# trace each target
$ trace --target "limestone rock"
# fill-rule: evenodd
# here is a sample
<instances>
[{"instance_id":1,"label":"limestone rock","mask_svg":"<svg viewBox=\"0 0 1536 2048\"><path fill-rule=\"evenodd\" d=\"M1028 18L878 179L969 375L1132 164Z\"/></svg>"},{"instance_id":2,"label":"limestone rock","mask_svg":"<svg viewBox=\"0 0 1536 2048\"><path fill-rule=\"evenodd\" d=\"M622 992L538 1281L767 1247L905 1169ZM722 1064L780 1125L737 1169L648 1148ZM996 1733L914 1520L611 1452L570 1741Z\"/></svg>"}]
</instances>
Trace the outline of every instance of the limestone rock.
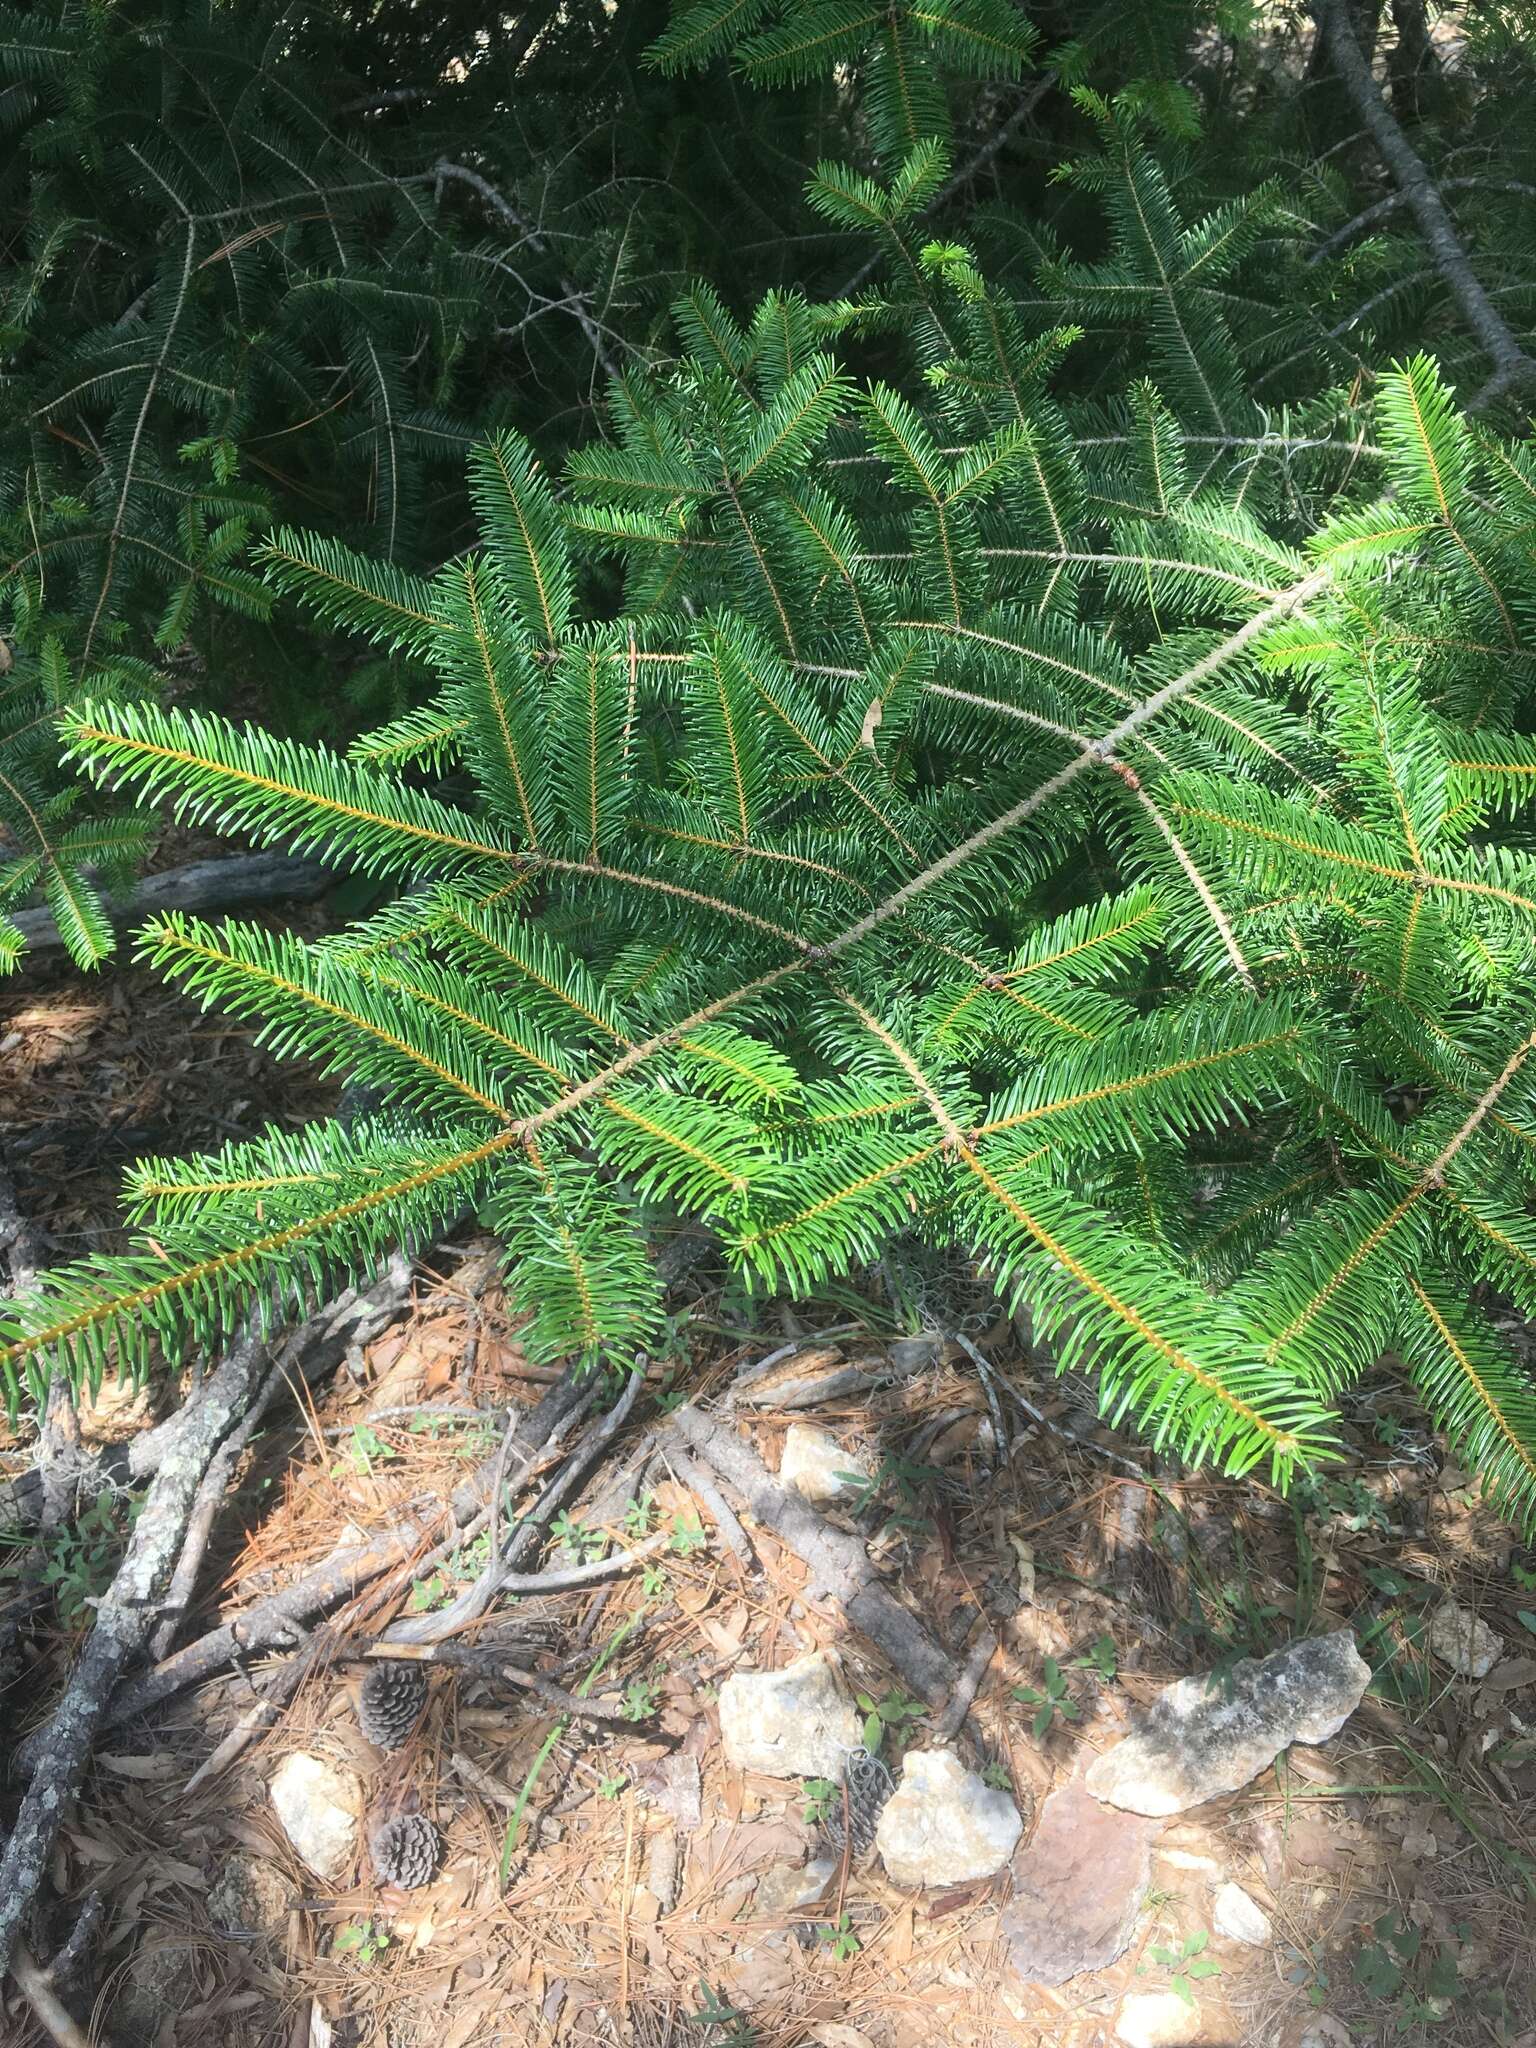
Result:
<instances>
[{"instance_id":1,"label":"limestone rock","mask_svg":"<svg viewBox=\"0 0 1536 2048\"><path fill-rule=\"evenodd\" d=\"M1109 1966L1125 1951L1134 1933L1150 1877L1151 1845L1157 1823L1104 1805L1090 1797L1079 1780L1053 1791L1045 1802L1032 1837L1013 1857L1013 1900L1003 1914L1000 1928L1010 1975L1027 1983L1053 1986Z\"/></svg>"},{"instance_id":2,"label":"limestone rock","mask_svg":"<svg viewBox=\"0 0 1536 2048\"><path fill-rule=\"evenodd\" d=\"M198 2000L199 1992L194 1945L173 1940L147 1943L136 1951L122 1976L112 2008L113 2035L136 2048L152 2048L162 2037L163 2025Z\"/></svg>"},{"instance_id":3,"label":"limestone rock","mask_svg":"<svg viewBox=\"0 0 1536 2048\"><path fill-rule=\"evenodd\" d=\"M1248 1893L1235 1883L1229 1882L1222 1885L1215 1894L1213 1913L1213 1926L1217 1934L1246 1945L1260 1947L1270 1943L1273 1930L1269 1918Z\"/></svg>"},{"instance_id":4,"label":"limestone rock","mask_svg":"<svg viewBox=\"0 0 1536 2048\"><path fill-rule=\"evenodd\" d=\"M992 1875L1008 1861L1023 1827L1013 1800L965 1768L951 1751L938 1749L907 1753L900 1783L881 1814L875 1840L887 1872L895 1883L917 1886L946 1886Z\"/></svg>"},{"instance_id":5,"label":"limestone rock","mask_svg":"<svg viewBox=\"0 0 1536 2048\"><path fill-rule=\"evenodd\" d=\"M1138 1813L1159 1816L1180 1812L1249 1783L1290 1743L1319 1744L1338 1732L1358 1704L1372 1675L1347 1628L1325 1636L1299 1641L1262 1660L1241 1660L1218 1682L1205 1673L1167 1686L1131 1734L1092 1763L1084 1781L1094 1797Z\"/></svg>"},{"instance_id":6,"label":"limestone rock","mask_svg":"<svg viewBox=\"0 0 1536 2048\"><path fill-rule=\"evenodd\" d=\"M829 1432L812 1424L794 1423L787 1429L778 1476L781 1485L792 1489L814 1504L832 1503L855 1493L857 1482L840 1476L852 1472L868 1479L868 1464L859 1456L844 1449Z\"/></svg>"},{"instance_id":7,"label":"limestone rock","mask_svg":"<svg viewBox=\"0 0 1536 2048\"><path fill-rule=\"evenodd\" d=\"M719 1699L721 1733L726 1759L738 1767L783 1777L821 1777L840 1781L848 1754L862 1743L862 1722L824 1652L814 1650L779 1671L735 1673L722 1686Z\"/></svg>"},{"instance_id":8,"label":"limestone rock","mask_svg":"<svg viewBox=\"0 0 1536 2048\"><path fill-rule=\"evenodd\" d=\"M272 1865L238 1852L226 1859L208 1890L208 1913L214 1924L229 1934L276 1937L285 1932L289 1907L290 1887Z\"/></svg>"},{"instance_id":9,"label":"limestone rock","mask_svg":"<svg viewBox=\"0 0 1536 2048\"><path fill-rule=\"evenodd\" d=\"M1122 2002L1116 2021L1115 2039L1127 2048L1183 2048L1200 2040L1200 2024L1197 2012L1173 1991L1129 1994Z\"/></svg>"},{"instance_id":10,"label":"limestone rock","mask_svg":"<svg viewBox=\"0 0 1536 2048\"><path fill-rule=\"evenodd\" d=\"M1487 1624L1453 1600L1446 1598L1437 1606L1429 1620L1425 1641L1432 1654L1462 1675L1481 1679L1492 1670L1504 1653L1505 1643Z\"/></svg>"},{"instance_id":11,"label":"limestone rock","mask_svg":"<svg viewBox=\"0 0 1536 2048\"><path fill-rule=\"evenodd\" d=\"M779 1864L771 1867L759 1876L749 1909L750 1919L784 1918L805 1907L819 1897L839 1869L838 1858L822 1854L802 1866Z\"/></svg>"},{"instance_id":12,"label":"limestone rock","mask_svg":"<svg viewBox=\"0 0 1536 2048\"><path fill-rule=\"evenodd\" d=\"M328 1881L338 1881L349 1874L356 1850L362 1797L360 1784L352 1772L337 1769L315 1756L298 1751L286 1757L269 1785L269 1797L287 1836L301 1858L315 1874Z\"/></svg>"}]
</instances>

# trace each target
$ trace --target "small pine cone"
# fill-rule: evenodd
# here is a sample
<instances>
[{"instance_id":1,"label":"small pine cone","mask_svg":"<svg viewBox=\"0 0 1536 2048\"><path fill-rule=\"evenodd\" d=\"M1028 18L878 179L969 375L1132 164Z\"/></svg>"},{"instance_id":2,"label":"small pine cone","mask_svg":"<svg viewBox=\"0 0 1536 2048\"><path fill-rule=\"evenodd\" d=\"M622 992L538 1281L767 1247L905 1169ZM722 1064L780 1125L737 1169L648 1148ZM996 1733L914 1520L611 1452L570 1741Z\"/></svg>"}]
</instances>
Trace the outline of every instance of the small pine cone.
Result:
<instances>
[{"instance_id":1,"label":"small pine cone","mask_svg":"<svg viewBox=\"0 0 1536 2048\"><path fill-rule=\"evenodd\" d=\"M429 1884L436 1873L442 1854L442 1838L435 1824L423 1814L400 1815L385 1822L373 1833L370 1846L374 1869L380 1883L408 1890Z\"/></svg>"},{"instance_id":2,"label":"small pine cone","mask_svg":"<svg viewBox=\"0 0 1536 2048\"><path fill-rule=\"evenodd\" d=\"M426 1704L430 1682L424 1665L399 1659L370 1664L361 1687L358 1702L358 1720L364 1736L377 1747L390 1752L401 1748L416 1727Z\"/></svg>"}]
</instances>

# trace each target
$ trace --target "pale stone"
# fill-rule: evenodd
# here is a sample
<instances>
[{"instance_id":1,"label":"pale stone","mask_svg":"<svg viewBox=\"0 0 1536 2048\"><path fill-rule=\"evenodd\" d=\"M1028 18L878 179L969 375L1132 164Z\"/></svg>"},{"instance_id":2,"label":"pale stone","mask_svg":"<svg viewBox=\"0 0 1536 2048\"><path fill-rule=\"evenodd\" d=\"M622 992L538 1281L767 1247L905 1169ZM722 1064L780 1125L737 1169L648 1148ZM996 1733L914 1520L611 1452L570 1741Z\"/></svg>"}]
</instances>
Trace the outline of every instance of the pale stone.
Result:
<instances>
[{"instance_id":1,"label":"pale stone","mask_svg":"<svg viewBox=\"0 0 1536 2048\"><path fill-rule=\"evenodd\" d=\"M1031 1984L1054 1986L1085 1973L1106 1968L1122 1954L1133 1937L1149 1882L1151 1845L1158 1823L1099 1804L1075 1780L1052 1793L1042 1806L1034 1834L1012 1859L1013 1899L1001 1918L1000 1931L1006 1953L1005 1977Z\"/></svg>"},{"instance_id":2,"label":"pale stone","mask_svg":"<svg viewBox=\"0 0 1536 2048\"><path fill-rule=\"evenodd\" d=\"M276 1936L286 1930L291 1890L274 1866L247 1855L233 1854L223 1863L208 1892L208 1914L216 1926L231 1934Z\"/></svg>"},{"instance_id":3,"label":"pale stone","mask_svg":"<svg viewBox=\"0 0 1536 2048\"><path fill-rule=\"evenodd\" d=\"M166 2017L176 2015L197 2001L199 1994L194 1947L189 1942L157 1941L138 1948L121 1976L112 2008L113 2036L137 2048L150 2048L159 2039Z\"/></svg>"},{"instance_id":4,"label":"pale stone","mask_svg":"<svg viewBox=\"0 0 1536 2048\"><path fill-rule=\"evenodd\" d=\"M857 1454L845 1450L829 1432L812 1424L794 1423L787 1429L778 1476L781 1484L799 1493L804 1499L818 1505L837 1501L856 1493L860 1481L869 1480L868 1464ZM857 1479L844 1478L843 1474L858 1474Z\"/></svg>"},{"instance_id":5,"label":"pale stone","mask_svg":"<svg viewBox=\"0 0 1536 2048\"><path fill-rule=\"evenodd\" d=\"M1272 1926L1268 1917L1248 1893L1235 1883L1229 1882L1220 1887L1214 1896L1213 1925L1217 1934L1246 1945L1258 1947L1267 1945L1272 1937Z\"/></svg>"},{"instance_id":6,"label":"pale stone","mask_svg":"<svg viewBox=\"0 0 1536 2048\"><path fill-rule=\"evenodd\" d=\"M750 1918L784 1918L809 1905L820 1896L838 1870L840 1860L830 1855L822 1855L799 1867L784 1864L773 1866L758 1877L750 1908Z\"/></svg>"},{"instance_id":7,"label":"pale stone","mask_svg":"<svg viewBox=\"0 0 1536 2048\"><path fill-rule=\"evenodd\" d=\"M718 1711L726 1760L738 1767L781 1777L820 1777L840 1782L848 1754L862 1743L862 1722L823 1651L808 1652L779 1671L734 1673L721 1688Z\"/></svg>"},{"instance_id":8,"label":"pale stone","mask_svg":"<svg viewBox=\"0 0 1536 2048\"><path fill-rule=\"evenodd\" d=\"M1333 2015L1321 2013L1307 2023L1298 2040L1297 2048L1353 2048L1353 2037L1347 2027Z\"/></svg>"},{"instance_id":9,"label":"pale stone","mask_svg":"<svg viewBox=\"0 0 1536 2048\"><path fill-rule=\"evenodd\" d=\"M1115 2039L1130 2048L1183 2048L1198 2041L1200 2032L1198 2014L1186 2001L1171 1991L1129 1994L1122 2002L1116 2021Z\"/></svg>"},{"instance_id":10,"label":"pale stone","mask_svg":"<svg viewBox=\"0 0 1536 2048\"><path fill-rule=\"evenodd\" d=\"M1505 1643L1487 1624L1454 1601L1446 1597L1430 1617L1425 1640L1431 1653L1460 1674L1481 1679L1491 1672L1504 1653Z\"/></svg>"},{"instance_id":11,"label":"pale stone","mask_svg":"<svg viewBox=\"0 0 1536 2048\"><path fill-rule=\"evenodd\" d=\"M1023 1827L1013 1800L965 1768L951 1751L937 1749L907 1753L900 1784L882 1811L875 1839L888 1874L896 1883L917 1886L946 1886L992 1875L1009 1860Z\"/></svg>"},{"instance_id":12,"label":"pale stone","mask_svg":"<svg viewBox=\"0 0 1536 2048\"><path fill-rule=\"evenodd\" d=\"M1205 1673L1167 1686L1129 1737L1096 1759L1086 1774L1087 1788L1095 1797L1139 1813L1156 1816L1177 1813L1249 1783L1290 1743L1319 1744L1338 1732L1358 1704L1372 1675L1347 1628L1296 1643L1262 1660L1242 1660L1218 1680Z\"/></svg>"},{"instance_id":13,"label":"pale stone","mask_svg":"<svg viewBox=\"0 0 1536 2048\"><path fill-rule=\"evenodd\" d=\"M302 1860L323 1880L336 1881L348 1876L355 1856L362 1799L360 1781L349 1771L339 1770L314 1755L298 1752L287 1756L269 1785L269 1797L287 1836Z\"/></svg>"}]
</instances>

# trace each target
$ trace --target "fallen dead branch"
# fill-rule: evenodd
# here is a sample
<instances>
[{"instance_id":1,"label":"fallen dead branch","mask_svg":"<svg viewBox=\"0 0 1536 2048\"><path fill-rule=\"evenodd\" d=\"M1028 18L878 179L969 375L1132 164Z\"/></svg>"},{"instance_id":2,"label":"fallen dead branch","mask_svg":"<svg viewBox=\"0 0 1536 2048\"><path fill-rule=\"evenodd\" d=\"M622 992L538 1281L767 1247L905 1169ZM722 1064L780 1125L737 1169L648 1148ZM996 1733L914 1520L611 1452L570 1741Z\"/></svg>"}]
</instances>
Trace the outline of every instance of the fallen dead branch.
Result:
<instances>
[{"instance_id":1,"label":"fallen dead branch","mask_svg":"<svg viewBox=\"0 0 1536 2048\"><path fill-rule=\"evenodd\" d=\"M1479 410L1506 393L1518 395L1536 388L1536 361L1527 355L1478 278L1439 189L1392 112L1357 39L1344 0L1311 0L1311 11L1343 85L1402 192L1436 266L1493 365L1493 374L1471 401L1469 410Z\"/></svg>"},{"instance_id":2,"label":"fallen dead branch","mask_svg":"<svg viewBox=\"0 0 1536 2048\"><path fill-rule=\"evenodd\" d=\"M139 880L125 897L107 903L108 916L121 929L160 911L242 910L280 901L311 901L334 885L335 875L319 863L270 852L195 861ZM40 908L11 913L11 921L21 932L32 957L64 953L66 949L50 911Z\"/></svg>"},{"instance_id":3,"label":"fallen dead branch","mask_svg":"<svg viewBox=\"0 0 1536 2048\"><path fill-rule=\"evenodd\" d=\"M124 1688L111 1703L106 1725L119 1725L188 1687L215 1676L240 1659L292 1647L307 1626L370 1587L384 1600L412 1577L427 1572L489 1521L488 1495L501 1454L499 1449L457 1488L446 1507L435 1506L405 1520L373 1541L341 1550L290 1585L230 1617ZM516 1428L519 1449L536 1459L572 1405L583 1397L573 1374L568 1374ZM381 1589L376 1584L392 1572L398 1577Z\"/></svg>"},{"instance_id":4,"label":"fallen dead branch","mask_svg":"<svg viewBox=\"0 0 1536 2048\"><path fill-rule=\"evenodd\" d=\"M61 2001L53 1984L50 1973L39 1966L24 1943L18 1939L10 1959L10 1974L38 2020L59 2048L93 2048L92 2042ZM102 2048L99 2040L94 2048Z\"/></svg>"},{"instance_id":5,"label":"fallen dead branch","mask_svg":"<svg viewBox=\"0 0 1536 2048\"><path fill-rule=\"evenodd\" d=\"M0 1973L6 1969L45 1874L59 1829L84 1775L96 1733L119 1678L144 1649L159 1613L164 1592L183 1547L203 1476L220 1445L247 1413L268 1367L266 1347L249 1336L240 1340L188 1403L128 1539L126 1552L73 1668L56 1711L31 1746L35 1766L0 1863Z\"/></svg>"},{"instance_id":6,"label":"fallen dead branch","mask_svg":"<svg viewBox=\"0 0 1536 2048\"><path fill-rule=\"evenodd\" d=\"M780 1488L753 1448L728 1427L692 1406L684 1406L673 1417L676 1428L687 1444L743 1500L754 1517L790 1547L810 1569L806 1597L838 1601L851 1624L885 1655L906 1686L935 1707L949 1698L954 1658L880 1582L861 1541L832 1527L802 1500Z\"/></svg>"}]
</instances>

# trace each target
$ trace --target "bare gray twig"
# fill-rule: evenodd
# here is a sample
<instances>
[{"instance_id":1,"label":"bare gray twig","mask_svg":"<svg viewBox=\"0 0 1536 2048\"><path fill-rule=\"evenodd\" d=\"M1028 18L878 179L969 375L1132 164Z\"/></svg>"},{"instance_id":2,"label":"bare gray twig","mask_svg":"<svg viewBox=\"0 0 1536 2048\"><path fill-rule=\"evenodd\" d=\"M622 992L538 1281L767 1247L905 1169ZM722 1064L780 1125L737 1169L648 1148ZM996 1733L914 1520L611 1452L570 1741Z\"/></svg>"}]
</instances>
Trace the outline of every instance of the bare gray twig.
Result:
<instances>
[{"instance_id":1,"label":"bare gray twig","mask_svg":"<svg viewBox=\"0 0 1536 2048\"><path fill-rule=\"evenodd\" d=\"M1477 277L1439 190L1393 114L1355 36L1342 0L1310 0L1311 10L1341 80L1412 211L1435 264L1493 365L1493 374L1470 402L1469 410L1480 410L1502 395L1536 389L1536 362L1526 354Z\"/></svg>"}]
</instances>

